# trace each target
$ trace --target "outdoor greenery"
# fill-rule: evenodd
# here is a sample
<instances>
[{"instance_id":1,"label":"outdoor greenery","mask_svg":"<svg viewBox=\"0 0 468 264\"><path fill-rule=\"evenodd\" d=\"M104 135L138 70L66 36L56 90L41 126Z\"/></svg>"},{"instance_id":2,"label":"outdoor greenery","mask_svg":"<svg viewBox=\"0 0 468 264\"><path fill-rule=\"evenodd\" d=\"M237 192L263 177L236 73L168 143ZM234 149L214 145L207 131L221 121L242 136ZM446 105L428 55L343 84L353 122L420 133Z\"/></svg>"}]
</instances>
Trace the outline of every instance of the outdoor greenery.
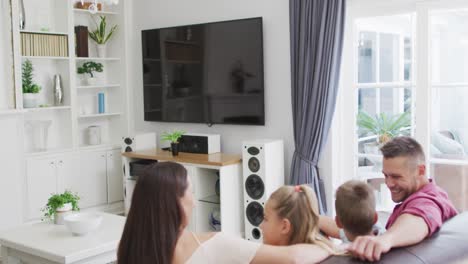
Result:
<instances>
[{"instance_id":1,"label":"outdoor greenery","mask_svg":"<svg viewBox=\"0 0 468 264\"><path fill-rule=\"evenodd\" d=\"M172 133L168 133L166 132L162 134L162 140L169 141L172 143L178 143L179 138L186 132L182 131L175 131Z\"/></svg>"},{"instance_id":2,"label":"outdoor greenery","mask_svg":"<svg viewBox=\"0 0 468 264\"><path fill-rule=\"evenodd\" d=\"M90 74L91 78L95 77L94 76L93 72L103 72L103 66L101 63L97 63L92 61L87 61L89 62L85 62L81 67L78 67L77 72L79 74L86 74L84 73Z\"/></svg>"},{"instance_id":3,"label":"outdoor greenery","mask_svg":"<svg viewBox=\"0 0 468 264\"><path fill-rule=\"evenodd\" d=\"M22 89L23 93L38 93L41 89L41 87L33 82L33 73L34 69L32 64L30 60L25 60L22 64Z\"/></svg>"},{"instance_id":4,"label":"outdoor greenery","mask_svg":"<svg viewBox=\"0 0 468 264\"><path fill-rule=\"evenodd\" d=\"M410 115L408 111L401 114L391 115L385 113L381 113L373 117L361 110L358 114L357 119L357 124L363 132L370 133L378 136L378 143L384 143L392 138L402 134L402 129L411 125Z\"/></svg>"},{"instance_id":5,"label":"outdoor greenery","mask_svg":"<svg viewBox=\"0 0 468 264\"><path fill-rule=\"evenodd\" d=\"M89 37L94 40L97 44L105 44L110 38L113 34L117 28L117 25L112 26L109 32L106 35L106 27L107 25L105 16L100 16L100 21L99 26L94 20L96 27L97 28L93 31L89 31Z\"/></svg>"},{"instance_id":6,"label":"outdoor greenery","mask_svg":"<svg viewBox=\"0 0 468 264\"><path fill-rule=\"evenodd\" d=\"M80 198L77 194L73 194L72 192L68 190L61 194L54 194L49 198L47 203L46 205L42 210L44 213L45 218L52 219L55 214L56 210L61 207L68 203L71 203L73 212L74 211L79 211L78 202Z\"/></svg>"}]
</instances>

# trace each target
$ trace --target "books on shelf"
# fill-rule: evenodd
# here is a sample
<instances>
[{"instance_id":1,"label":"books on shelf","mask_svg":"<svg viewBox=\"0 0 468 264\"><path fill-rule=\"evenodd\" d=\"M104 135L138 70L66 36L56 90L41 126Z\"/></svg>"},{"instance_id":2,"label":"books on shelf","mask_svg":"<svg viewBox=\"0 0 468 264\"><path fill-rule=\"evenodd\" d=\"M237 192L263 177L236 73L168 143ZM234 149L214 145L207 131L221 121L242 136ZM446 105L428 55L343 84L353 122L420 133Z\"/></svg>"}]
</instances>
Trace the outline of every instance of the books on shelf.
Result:
<instances>
[{"instance_id":1,"label":"books on shelf","mask_svg":"<svg viewBox=\"0 0 468 264\"><path fill-rule=\"evenodd\" d=\"M75 38L76 44L75 42L76 50L76 56L79 57L87 57L89 56L88 51L88 28L85 26L75 26Z\"/></svg>"},{"instance_id":2,"label":"books on shelf","mask_svg":"<svg viewBox=\"0 0 468 264\"><path fill-rule=\"evenodd\" d=\"M68 57L68 36L65 34L38 33L37 33L21 32L21 56L37 56L60 57Z\"/></svg>"}]
</instances>

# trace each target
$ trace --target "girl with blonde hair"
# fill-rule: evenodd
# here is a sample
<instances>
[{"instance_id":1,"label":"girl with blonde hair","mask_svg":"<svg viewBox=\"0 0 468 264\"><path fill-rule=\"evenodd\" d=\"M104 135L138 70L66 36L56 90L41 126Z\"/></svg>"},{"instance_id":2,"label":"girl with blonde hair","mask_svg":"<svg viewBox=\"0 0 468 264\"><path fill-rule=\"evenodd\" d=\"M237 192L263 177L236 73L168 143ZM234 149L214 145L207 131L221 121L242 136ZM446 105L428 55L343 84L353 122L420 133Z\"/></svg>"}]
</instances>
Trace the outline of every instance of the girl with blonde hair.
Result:
<instances>
[{"instance_id":1,"label":"girl with blonde hair","mask_svg":"<svg viewBox=\"0 0 468 264\"><path fill-rule=\"evenodd\" d=\"M333 254L337 254L333 243L325 237L319 233L319 213L317 197L314 191L308 185L298 185L296 186L282 186L273 193L268 200L265 206L264 219L260 227L263 233L263 243L271 245L290 245L304 243L317 245L329 252Z\"/></svg>"}]
</instances>

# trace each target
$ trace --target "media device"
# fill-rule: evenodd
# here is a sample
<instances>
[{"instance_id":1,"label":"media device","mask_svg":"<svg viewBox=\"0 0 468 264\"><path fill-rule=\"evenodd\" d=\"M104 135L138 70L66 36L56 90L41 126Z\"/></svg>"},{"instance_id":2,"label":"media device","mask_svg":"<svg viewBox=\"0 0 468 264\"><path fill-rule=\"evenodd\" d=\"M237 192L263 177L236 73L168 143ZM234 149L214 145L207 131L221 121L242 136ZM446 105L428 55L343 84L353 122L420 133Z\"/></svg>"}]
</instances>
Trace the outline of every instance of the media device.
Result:
<instances>
[{"instance_id":1,"label":"media device","mask_svg":"<svg viewBox=\"0 0 468 264\"><path fill-rule=\"evenodd\" d=\"M181 122L217 124L265 125L264 104L263 44L262 17L244 19L146 30L142 30L142 51L144 98L144 120L149 121Z\"/></svg>"},{"instance_id":2,"label":"media device","mask_svg":"<svg viewBox=\"0 0 468 264\"><path fill-rule=\"evenodd\" d=\"M244 209L245 239L257 242L263 242L262 233L259 226L263 220L264 208L266 202L271 193L284 184L284 163L283 140L276 140L261 139L243 142L242 151L243 176Z\"/></svg>"},{"instance_id":3,"label":"media device","mask_svg":"<svg viewBox=\"0 0 468 264\"><path fill-rule=\"evenodd\" d=\"M149 133L139 133L132 136L126 136L122 137L122 152L131 152L137 150L149 149L153 149L156 148L156 133L152 132L147 132Z\"/></svg>"},{"instance_id":4,"label":"media device","mask_svg":"<svg viewBox=\"0 0 468 264\"><path fill-rule=\"evenodd\" d=\"M192 134L184 134L179 140L179 151L182 152L194 153L203 154L209 154L216 153L220 152L220 134L196 134L190 133Z\"/></svg>"}]
</instances>

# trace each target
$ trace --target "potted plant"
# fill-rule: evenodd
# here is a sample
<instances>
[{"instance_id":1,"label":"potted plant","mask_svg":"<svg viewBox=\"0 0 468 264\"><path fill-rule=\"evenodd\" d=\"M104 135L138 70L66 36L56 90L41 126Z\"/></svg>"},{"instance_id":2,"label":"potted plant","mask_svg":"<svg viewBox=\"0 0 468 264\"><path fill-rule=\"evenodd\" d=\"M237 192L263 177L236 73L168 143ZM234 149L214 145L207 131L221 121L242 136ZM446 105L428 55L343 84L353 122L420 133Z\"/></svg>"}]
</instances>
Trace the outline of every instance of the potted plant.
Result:
<instances>
[{"instance_id":1,"label":"potted plant","mask_svg":"<svg viewBox=\"0 0 468 264\"><path fill-rule=\"evenodd\" d=\"M172 154L173 156L177 156L179 151L178 149L178 145L180 137L184 134L186 133L182 131L175 131L172 133L166 133L168 132L163 133L162 138L162 140L169 141L171 142L171 148Z\"/></svg>"},{"instance_id":2,"label":"potted plant","mask_svg":"<svg viewBox=\"0 0 468 264\"><path fill-rule=\"evenodd\" d=\"M380 147L394 137L405 134L402 129L411 125L410 114L409 112L393 115L393 116L385 113L381 113L373 117L364 111L359 111L357 118L357 125L362 133L369 133L377 136L376 141L374 142L364 143L364 152L377 155L380 154ZM374 170L380 171L382 161L380 157L366 157L375 165Z\"/></svg>"},{"instance_id":3,"label":"potted plant","mask_svg":"<svg viewBox=\"0 0 468 264\"><path fill-rule=\"evenodd\" d=\"M94 75L94 72L103 72L103 66L101 63L97 63L92 61L87 61L89 62L85 62L81 67L78 67L77 72L79 74L89 74L89 77L85 79L88 85L92 85L96 83L96 79Z\"/></svg>"},{"instance_id":4,"label":"potted plant","mask_svg":"<svg viewBox=\"0 0 468 264\"><path fill-rule=\"evenodd\" d=\"M32 108L37 107L38 102L37 101L37 96L41 89L41 87L37 84L33 82L33 73L34 69L32 64L30 60L25 60L22 65L22 82L23 102L23 106L26 108Z\"/></svg>"},{"instance_id":5,"label":"potted plant","mask_svg":"<svg viewBox=\"0 0 468 264\"><path fill-rule=\"evenodd\" d=\"M96 42L97 46L98 56L101 57L106 57L106 48L105 44L111 37L117 28L117 25L112 26L108 32L109 33L106 33L106 29L107 25L105 16L100 16L100 21L99 26L94 20L96 27L97 28L93 31L89 31L89 37Z\"/></svg>"},{"instance_id":6,"label":"potted plant","mask_svg":"<svg viewBox=\"0 0 468 264\"><path fill-rule=\"evenodd\" d=\"M48 200L47 204L42 210L46 219L54 220L54 223L60 225L64 224L63 221L64 217L73 211L79 211L78 202L80 198L77 194L74 194L70 191L66 190L63 194L53 194Z\"/></svg>"}]
</instances>

